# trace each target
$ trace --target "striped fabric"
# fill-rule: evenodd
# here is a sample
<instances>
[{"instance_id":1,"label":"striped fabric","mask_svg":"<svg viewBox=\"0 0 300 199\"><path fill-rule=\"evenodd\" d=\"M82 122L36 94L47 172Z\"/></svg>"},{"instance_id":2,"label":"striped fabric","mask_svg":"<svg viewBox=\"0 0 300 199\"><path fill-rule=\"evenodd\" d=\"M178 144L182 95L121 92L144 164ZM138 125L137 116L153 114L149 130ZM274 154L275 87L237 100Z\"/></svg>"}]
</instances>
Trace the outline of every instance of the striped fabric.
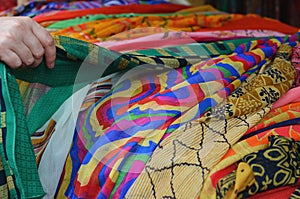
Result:
<instances>
[{"instance_id":1,"label":"striped fabric","mask_svg":"<svg viewBox=\"0 0 300 199\"><path fill-rule=\"evenodd\" d=\"M65 168L72 169L71 175L63 176L57 197L81 197L85 198L106 197L123 198L131 186L138 186L139 183L134 183L144 168L146 163L159 143L165 139L184 124L198 118L213 107L222 102L250 76L267 62L276 52L283 40L273 39L253 41L236 49L235 53L229 56L221 56L200 64L191 65L186 67L160 73L153 76L151 68L146 68L147 74L139 75L139 79L126 79L115 86L112 91L84 112L84 121L77 124L73 145ZM289 71L290 76L282 78L288 85L282 84L279 93L274 95L274 100L265 102L271 103L290 88L294 78L293 72ZM145 190L152 191L150 187ZM141 186L135 190L141 190ZM135 70L146 70L141 68Z\"/></svg>"}]
</instances>

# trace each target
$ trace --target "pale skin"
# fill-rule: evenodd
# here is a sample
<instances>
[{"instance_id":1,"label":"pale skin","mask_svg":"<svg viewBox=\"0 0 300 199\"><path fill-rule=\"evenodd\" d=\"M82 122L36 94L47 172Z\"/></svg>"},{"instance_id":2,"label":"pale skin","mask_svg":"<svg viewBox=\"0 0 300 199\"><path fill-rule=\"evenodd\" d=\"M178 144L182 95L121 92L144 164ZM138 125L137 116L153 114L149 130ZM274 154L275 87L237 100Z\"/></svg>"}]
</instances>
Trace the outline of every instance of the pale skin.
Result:
<instances>
[{"instance_id":1,"label":"pale skin","mask_svg":"<svg viewBox=\"0 0 300 199\"><path fill-rule=\"evenodd\" d=\"M53 68L55 64L56 55L56 51L54 41L52 37L46 29L41 26L36 22L32 19L28 17L0 17L0 60L6 64L13 69L23 67L37 67L45 57L45 62L48 68Z\"/></svg>"}]
</instances>

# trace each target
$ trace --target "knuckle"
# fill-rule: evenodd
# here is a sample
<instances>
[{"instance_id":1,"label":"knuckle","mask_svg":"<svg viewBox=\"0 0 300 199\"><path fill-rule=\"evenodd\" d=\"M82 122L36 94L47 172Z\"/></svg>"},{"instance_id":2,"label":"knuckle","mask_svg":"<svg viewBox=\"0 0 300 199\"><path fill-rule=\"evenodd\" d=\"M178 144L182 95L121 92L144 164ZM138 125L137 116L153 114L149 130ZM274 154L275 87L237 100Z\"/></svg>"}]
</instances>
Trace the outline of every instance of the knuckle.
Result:
<instances>
[{"instance_id":1,"label":"knuckle","mask_svg":"<svg viewBox=\"0 0 300 199\"><path fill-rule=\"evenodd\" d=\"M46 39L46 45L50 46L54 45L54 41L50 34L49 33Z\"/></svg>"},{"instance_id":2,"label":"knuckle","mask_svg":"<svg viewBox=\"0 0 300 199\"><path fill-rule=\"evenodd\" d=\"M33 55L37 58L41 58L44 54L45 52L43 48L39 50Z\"/></svg>"},{"instance_id":3,"label":"knuckle","mask_svg":"<svg viewBox=\"0 0 300 199\"><path fill-rule=\"evenodd\" d=\"M1 37L4 39L1 39L0 43L5 45L9 44L7 45L13 44L10 42L15 42L18 38L15 34L15 32L13 31L8 31L10 32L6 32L1 35Z\"/></svg>"},{"instance_id":4,"label":"knuckle","mask_svg":"<svg viewBox=\"0 0 300 199\"><path fill-rule=\"evenodd\" d=\"M11 26L19 30L24 30L26 26L22 20L16 20L12 22Z\"/></svg>"}]
</instances>

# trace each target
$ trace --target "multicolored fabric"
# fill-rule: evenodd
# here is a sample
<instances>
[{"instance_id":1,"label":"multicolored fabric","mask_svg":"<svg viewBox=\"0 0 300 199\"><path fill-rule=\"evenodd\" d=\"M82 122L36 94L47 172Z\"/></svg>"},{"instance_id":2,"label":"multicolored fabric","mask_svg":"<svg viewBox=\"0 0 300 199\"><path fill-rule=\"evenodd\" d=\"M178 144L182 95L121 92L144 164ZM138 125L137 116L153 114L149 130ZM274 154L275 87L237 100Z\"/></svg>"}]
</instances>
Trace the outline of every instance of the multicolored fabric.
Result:
<instances>
[{"instance_id":1,"label":"multicolored fabric","mask_svg":"<svg viewBox=\"0 0 300 199\"><path fill-rule=\"evenodd\" d=\"M105 0L83 1L62 1L64 0L58 1L48 1L32 0L34 1L29 1L21 3L19 3L19 6L15 7L17 5L16 1L9 4L5 7L3 8L10 9L11 14L12 12L14 15L23 16L28 16L33 17L43 13L46 13L51 11L64 10L75 10L92 9L104 7L115 6L125 5L138 4L161 4L168 3L167 1L163 0L157 0L153 1L147 0ZM4 9L0 9L0 11L2 10Z\"/></svg>"},{"instance_id":2,"label":"multicolored fabric","mask_svg":"<svg viewBox=\"0 0 300 199\"><path fill-rule=\"evenodd\" d=\"M129 30L136 28L157 27L161 27L167 29L178 31L196 31L203 28L214 27L219 27L223 24L229 21L241 18L244 15L234 14L224 14L208 16L204 16L203 14L175 14L172 16L156 16L152 15L148 16L139 16L127 18L110 19L91 21L93 22L88 22L75 26L52 32L52 35L63 35L82 40L88 41L92 43L99 42L105 40L106 38L124 31Z\"/></svg>"},{"instance_id":3,"label":"multicolored fabric","mask_svg":"<svg viewBox=\"0 0 300 199\"><path fill-rule=\"evenodd\" d=\"M220 103L254 72L264 65L276 52L282 41L275 39L254 41L250 44L239 47L234 54L225 57L221 56L203 63L161 73L151 76L151 68L146 69L147 75L139 75L139 81L135 78L125 80L119 84L107 95L97 102L82 115L85 119L78 122L72 148L65 167L65 171L72 169L71 175L63 176L57 197L108 197L123 198L127 191L138 176L157 145L174 131L184 124L203 115L206 111ZM289 89L294 79L294 68L287 64L280 65L284 70L278 68L283 78L276 78L273 87L276 91L266 98L272 101L264 100L264 104L273 102ZM182 93L190 93L188 102ZM256 121L262 117L255 116L252 121ZM272 69L266 75L273 74ZM151 192L151 186L145 190ZM137 186L138 182L133 184Z\"/></svg>"},{"instance_id":4,"label":"multicolored fabric","mask_svg":"<svg viewBox=\"0 0 300 199\"><path fill-rule=\"evenodd\" d=\"M71 19L76 17L80 17L88 15L99 14L110 14L133 13L147 13L151 14L158 13L171 13L184 9L188 8L191 6L187 6L175 4L157 4L153 5L141 4L132 4L130 5L112 6L92 9L74 10L65 10L48 12L43 14L37 15L37 16L33 18L39 23L50 22L52 23L56 21L61 20Z\"/></svg>"},{"instance_id":5,"label":"multicolored fabric","mask_svg":"<svg viewBox=\"0 0 300 199\"><path fill-rule=\"evenodd\" d=\"M299 43L296 47L295 46L293 50L292 61L293 65L296 69L297 71L297 75L294 85L294 87L296 87L300 85L300 45Z\"/></svg>"},{"instance_id":6,"label":"multicolored fabric","mask_svg":"<svg viewBox=\"0 0 300 199\"><path fill-rule=\"evenodd\" d=\"M81 24L89 21L100 20L110 18L121 18L137 16L142 16L146 14L140 14L133 12L128 13L124 12L126 13L116 14L112 14L114 15L108 14L107 15L100 13L102 14L97 14L91 15L93 14L88 14L84 16L71 19L58 21L46 27L49 29L60 29ZM216 9L209 5L203 5L195 8L189 9L183 9L177 12L183 13L181 14L188 13L194 13L196 12L205 15L221 14ZM146 15L165 16L174 15L174 12L171 12L167 13L149 13ZM173 4L168 4L171 5Z\"/></svg>"},{"instance_id":7,"label":"multicolored fabric","mask_svg":"<svg viewBox=\"0 0 300 199\"><path fill-rule=\"evenodd\" d=\"M237 47L241 44L251 42L260 38L240 38L242 39L227 40L209 43L193 43L184 45L180 45L161 48L154 48L142 50L131 51L124 54L131 54L145 56L173 56L177 57L178 55L185 58L188 62L193 63L197 63L201 61L222 55L227 55L232 54ZM297 33L296 35L290 36L280 37L286 42L298 40L299 36ZM268 37L270 39L274 37Z\"/></svg>"},{"instance_id":8,"label":"multicolored fabric","mask_svg":"<svg viewBox=\"0 0 300 199\"><path fill-rule=\"evenodd\" d=\"M246 135L266 127L270 127L269 130L262 131L247 138L243 140L238 142L232 146L222 158L222 160L212 169L208 178L204 182L203 188L201 192L200 198L204 197L207 198L216 198L216 191L215 187L220 180L227 175L237 169L236 163L240 161L242 157L246 156L248 154L253 153L259 150L265 149L268 145L268 137L273 135L277 135L285 137L294 139L296 141L300 141L300 125L291 123L277 127L275 125L280 122L289 121L300 117L299 107L300 103L292 103L276 109L272 109L269 113L265 115L261 121L247 132L245 133Z\"/></svg>"},{"instance_id":9,"label":"multicolored fabric","mask_svg":"<svg viewBox=\"0 0 300 199\"><path fill-rule=\"evenodd\" d=\"M285 36L284 34L277 32L272 31L254 30L244 30L222 31L198 32L180 32L170 31L166 29L161 28L144 28L140 29L133 29L133 31L126 31L116 35L110 37L106 39L106 41L95 43L95 44L115 51L122 52L139 50L143 49L160 48L168 46L194 43L207 42L212 42L226 40L231 40L241 38L255 37L256 38L264 37L281 36ZM156 33L160 31L164 33Z\"/></svg>"},{"instance_id":10,"label":"multicolored fabric","mask_svg":"<svg viewBox=\"0 0 300 199\"><path fill-rule=\"evenodd\" d=\"M244 181L240 185L241 182L238 175L233 179L230 175L224 179L221 179L217 186L217 198L223 198L231 196L230 198L245 198L252 195L255 195L256 193L268 190L281 186L292 185L296 184L300 176L300 161L299 157L300 149L300 142L296 142L292 139L278 136L269 136L269 147L263 150L257 151L259 152L249 154L243 157L241 161L249 165L249 167L243 167L243 172L245 179L251 179L250 175L253 175L253 181L248 183ZM234 185L234 189L232 189Z\"/></svg>"},{"instance_id":11,"label":"multicolored fabric","mask_svg":"<svg viewBox=\"0 0 300 199\"><path fill-rule=\"evenodd\" d=\"M213 168L231 146L239 140L243 133L257 123L270 109L268 106L278 98L272 91L267 94L263 94L267 88L272 90L280 85L281 89L275 89L277 94L287 91L292 84L295 72L290 63L276 63L278 59L265 71L256 76L254 72L248 77L246 82L229 96L224 103L219 104L218 106L209 110L200 118L194 121L190 122L174 131L171 135L161 142L154 152L151 158L148 162L143 173L141 173L126 196L131 197L159 198L168 197L180 197L196 198L199 196L203 183L211 169ZM283 86L283 82L276 82L278 79L273 75L273 70L287 75L291 72L292 76L288 77L288 87ZM292 70L288 72L282 72L287 68ZM159 189L163 184L166 189ZM183 117L188 117L186 113ZM279 48L278 52L282 51Z\"/></svg>"}]
</instances>

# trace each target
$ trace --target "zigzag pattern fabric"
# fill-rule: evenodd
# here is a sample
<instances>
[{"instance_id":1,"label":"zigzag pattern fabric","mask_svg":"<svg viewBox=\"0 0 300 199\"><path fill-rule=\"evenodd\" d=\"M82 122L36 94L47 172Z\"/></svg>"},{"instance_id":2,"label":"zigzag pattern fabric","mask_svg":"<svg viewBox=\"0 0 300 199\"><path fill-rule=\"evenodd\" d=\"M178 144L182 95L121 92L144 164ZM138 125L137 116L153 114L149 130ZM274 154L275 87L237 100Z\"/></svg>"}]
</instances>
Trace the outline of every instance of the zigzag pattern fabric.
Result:
<instances>
[{"instance_id":1,"label":"zigzag pattern fabric","mask_svg":"<svg viewBox=\"0 0 300 199\"><path fill-rule=\"evenodd\" d=\"M220 56L199 64L190 65L186 67L168 71L153 75L149 66L147 74L140 78L126 79L115 86L111 92L98 101L84 113L84 121L77 124L74 141L66 167L70 168L72 164L72 173L77 175L67 176L63 181L62 186L65 193L57 192L68 197L82 197L86 198L99 197L106 197L123 198L129 189L142 171L153 152L162 141L183 125L202 116L207 111L221 103L250 76L261 69L276 53L278 47L285 41L281 39L265 39L250 42L237 48L233 54L226 56ZM280 81L279 88L273 85L267 86L265 103L270 104L289 89L294 79L293 70L289 70L282 70L271 70L265 73L274 82ZM292 47L296 43L290 43ZM95 181L100 183L95 185ZM269 101L271 96L273 100ZM98 177L101 172L101 178ZM79 155L76 151L80 151Z\"/></svg>"}]
</instances>

